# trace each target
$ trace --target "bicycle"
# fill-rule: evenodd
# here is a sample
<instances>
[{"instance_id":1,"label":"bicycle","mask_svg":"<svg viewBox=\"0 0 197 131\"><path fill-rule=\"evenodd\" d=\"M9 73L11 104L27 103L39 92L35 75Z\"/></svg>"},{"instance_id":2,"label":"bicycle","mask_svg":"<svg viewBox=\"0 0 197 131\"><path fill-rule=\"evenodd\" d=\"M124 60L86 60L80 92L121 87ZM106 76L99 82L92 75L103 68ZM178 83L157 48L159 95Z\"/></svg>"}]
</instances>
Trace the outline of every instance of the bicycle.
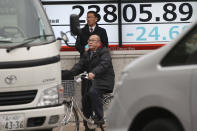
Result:
<instances>
[{"instance_id":1,"label":"bicycle","mask_svg":"<svg viewBox=\"0 0 197 131\"><path fill-rule=\"evenodd\" d=\"M74 80L62 80L62 84L64 88L64 103L66 112L64 117L61 123L60 131L63 131L63 126L68 125L72 118L74 118L75 126L75 131L79 131L79 126L80 122L79 117L80 115L83 120L87 121L88 127L91 129L95 129L99 127L100 127L102 131L104 131L103 123L101 124L97 123L96 125L95 122L92 118L86 118L83 114L75 98L75 94L76 84L77 83L81 82L81 78L87 79L88 75L87 73L84 73L79 75L81 76L78 79ZM103 95L102 101L104 106L108 106L111 101L113 97L112 93L107 93Z\"/></svg>"}]
</instances>

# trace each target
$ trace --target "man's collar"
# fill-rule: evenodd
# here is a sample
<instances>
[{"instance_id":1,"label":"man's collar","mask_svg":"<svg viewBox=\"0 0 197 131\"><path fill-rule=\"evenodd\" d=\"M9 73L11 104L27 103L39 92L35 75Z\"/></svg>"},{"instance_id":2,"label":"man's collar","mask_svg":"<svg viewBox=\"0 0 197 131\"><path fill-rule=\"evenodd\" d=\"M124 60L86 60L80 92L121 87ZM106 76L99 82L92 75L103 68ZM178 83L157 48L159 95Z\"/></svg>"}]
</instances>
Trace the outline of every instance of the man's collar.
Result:
<instances>
[{"instance_id":1,"label":"man's collar","mask_svg":"<svg viewBox=\"0 0 197 131\"><path fill-rule=\"evenodd\" d=\"M98 47L97 49L92 51L90 50L87 51L91 52L97 52L101 50L103 48Z\"/></svg>"},{"instance_id":2,"label":"man's collar","mask_svg":"<svg viewBox=\"0 0 197 131\"><path fill-rule=\"evenodd\" d=\"M96 25L92 27L90 26L89 25L89 29L92 28L94 32Z\"/></svg>"}]
</instances>

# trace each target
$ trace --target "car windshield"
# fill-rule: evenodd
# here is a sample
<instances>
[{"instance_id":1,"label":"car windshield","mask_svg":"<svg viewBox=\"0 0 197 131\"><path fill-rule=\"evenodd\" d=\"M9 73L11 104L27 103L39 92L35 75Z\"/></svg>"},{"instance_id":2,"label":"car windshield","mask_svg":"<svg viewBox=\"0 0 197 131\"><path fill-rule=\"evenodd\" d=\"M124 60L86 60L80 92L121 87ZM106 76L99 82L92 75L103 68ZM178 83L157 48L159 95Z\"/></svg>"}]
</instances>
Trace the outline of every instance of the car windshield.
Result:
<instances>
[{"instance_id":1,"label":"car windshield","mask_svg":"<svg viewBox=\"0 0 197 131\"><path fill-rule=\"evenodd\" d=\"M42 9L40 5L40 1L38 0L0 0L0 48L5 47L5 48L9 47L13 47L20 44L20 43L24 45L25 47L25 41L29 39L35 39L33 40L28 42L28 46L32 46L40 44L48 43L54 40L55 38L52 30L49 24L45 14Z\"/></svg>"}]
</instances>

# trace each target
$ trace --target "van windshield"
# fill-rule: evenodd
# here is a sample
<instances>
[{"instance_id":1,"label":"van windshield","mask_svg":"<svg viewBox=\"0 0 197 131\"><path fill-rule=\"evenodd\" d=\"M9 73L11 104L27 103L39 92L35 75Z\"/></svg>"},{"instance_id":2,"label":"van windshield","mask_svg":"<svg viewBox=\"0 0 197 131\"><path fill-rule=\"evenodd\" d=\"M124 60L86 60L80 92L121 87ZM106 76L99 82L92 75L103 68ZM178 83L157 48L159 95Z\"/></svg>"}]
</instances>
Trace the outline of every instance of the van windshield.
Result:
<instances>
[{"instance_id":1,"label":"van windshield","mask_svg":"<svg viewBox=\"0 0 197 131\"><path fill-rule=\"evenodd\" d=\"M25 46L25 42L29 39L31 39L31 41L27 42L28 46L32 46L41 44L45 44L54 41L55 39L53 32L49 24L45 14L42 9L40 5L40 1L38 0L0 0L0 48L5 47L11 47L22 44Z\"/></svg>"}]
</instances>

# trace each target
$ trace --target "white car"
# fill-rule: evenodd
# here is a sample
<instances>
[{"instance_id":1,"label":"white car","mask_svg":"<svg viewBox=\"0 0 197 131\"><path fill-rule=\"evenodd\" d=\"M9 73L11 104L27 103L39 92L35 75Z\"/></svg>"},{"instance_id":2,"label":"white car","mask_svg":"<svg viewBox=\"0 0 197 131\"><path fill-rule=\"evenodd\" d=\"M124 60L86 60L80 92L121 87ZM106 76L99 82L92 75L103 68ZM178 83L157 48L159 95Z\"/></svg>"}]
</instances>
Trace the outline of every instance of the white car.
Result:
<instances>
[{"instance_id":1,"label":"white car","mask_svg":"<svg viewBox=\"0 0 197 131\"><path fill-rule=\"evenodd\" d=\"M108 131L197 131L197 22L193 22L193 24L175 40L169 44L155 51L150 54L144 56L131 63L123 70L121 78L117 85L117 89L115 93L115 97L109 110L107 116L109 123Z\"/></svg>"}]
</instances>

